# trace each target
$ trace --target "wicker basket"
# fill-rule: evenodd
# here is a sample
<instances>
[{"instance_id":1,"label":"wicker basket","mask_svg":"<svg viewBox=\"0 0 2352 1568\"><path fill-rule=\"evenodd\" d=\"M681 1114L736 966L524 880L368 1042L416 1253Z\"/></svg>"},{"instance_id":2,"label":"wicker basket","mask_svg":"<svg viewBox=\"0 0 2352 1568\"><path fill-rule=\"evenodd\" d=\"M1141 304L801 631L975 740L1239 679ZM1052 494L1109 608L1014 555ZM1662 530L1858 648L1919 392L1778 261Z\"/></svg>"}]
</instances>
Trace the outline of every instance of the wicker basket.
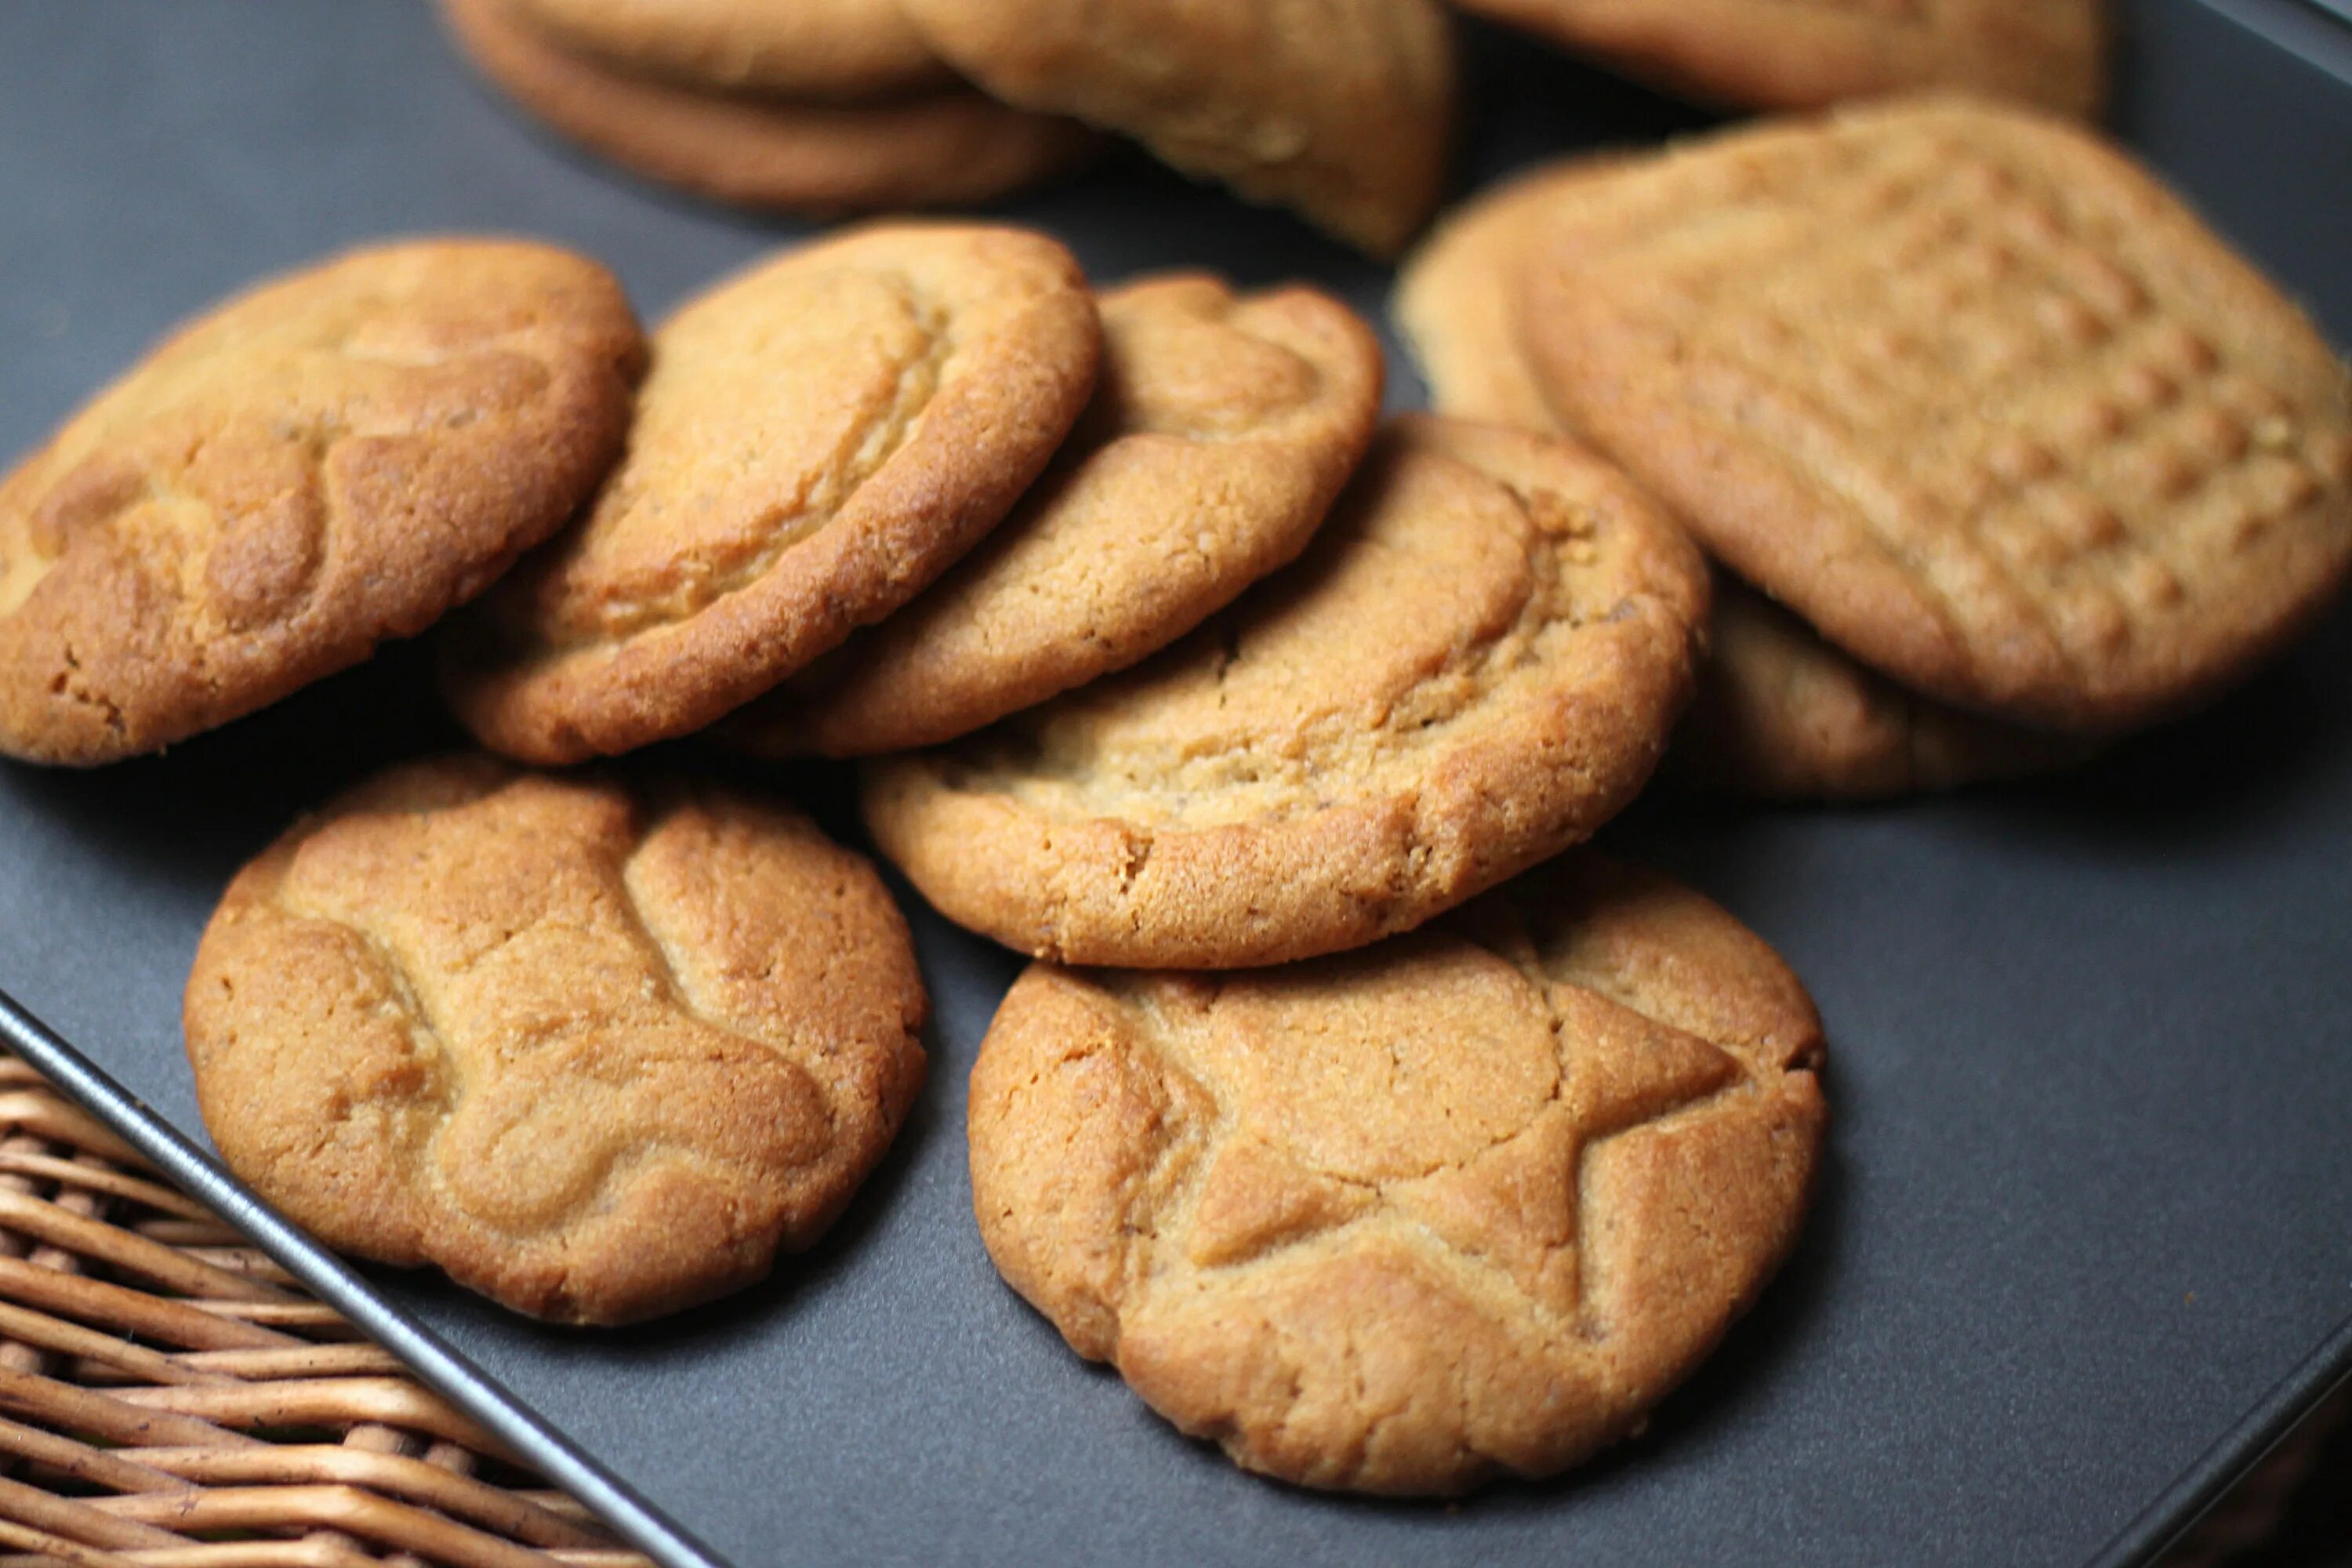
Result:
<instances>
[{"instance_id":1,"label":"wicker basket","mask_svg":"<svg viewBox=\"0 0 2352 1568\"><path fill-rule=\"evenodd\" d=\"M0 1568L355 1568L382 1563L471 1568L652 1568L573 1500L518 1466L488 1434L429 1391L209 1211L164 1183L131 1149L58 1095L23 1061L0 1054Z\"/></svg>"}]
</instances>

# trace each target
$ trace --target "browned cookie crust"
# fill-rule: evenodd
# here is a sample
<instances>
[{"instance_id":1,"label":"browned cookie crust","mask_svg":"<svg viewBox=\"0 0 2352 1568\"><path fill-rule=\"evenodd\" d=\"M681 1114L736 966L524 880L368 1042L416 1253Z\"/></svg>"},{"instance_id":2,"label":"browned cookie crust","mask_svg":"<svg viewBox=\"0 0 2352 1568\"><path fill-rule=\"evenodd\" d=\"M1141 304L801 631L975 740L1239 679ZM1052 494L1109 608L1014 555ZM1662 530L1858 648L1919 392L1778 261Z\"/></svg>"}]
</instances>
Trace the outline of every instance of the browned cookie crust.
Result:
<instances>
[{"instance_id":1,"label":"browned cookie crust","mask_svg":"<svg viewBox=\"0 0 2352 1568\"><path fill-rule=\"evenodd\" d=\"M723 283L680 309L659 331L627 452L583 521L525 563L449 640L448 689L460 718L491 748L529 761L562 763L702 729L907 601L992 528L1050 459L1091 394L1099 343L1096 306L1074 259L1055 241L1024 231L970 225L893 224L852 232L782 255Z\"/></svg>"},{"instance_id":2,"label":"browned cookie crust","mask_svg":"<svg viewBox=\"0 0 2352 1568\"><path fill-rule=\"evenodd\" d=\"M1691 710L1679 727L1668 764L1685 779L1728 794L1789 800L1882 799L2035 772L2081 760L2092 748L2078 739L2003 723L1911 693L1822 641L1808 626L1727 574L1718 574L1707 663ZM1528 363L1516 304L1533 239L1580 188L1598 188L1625 159L1587 157L1539 168L1458 207L1418 250L1400 278L1392 310L1441 412L1549 432L1559 427Z\"/></svg>"},{"instance_id":3,"label":"browned cookie crust","mask_svg":"<svg viewBox=\"0 0 2352 1568\"><path fill-rule=\"evenodd\" d=\"M184 326L0 480L0 751L37 761L89 765L155 750L249 712L365 658L384 639L414 635L484 586L569 515L617 456L645 348L618 283L593 261L547 246L453 237L370 247L259 286Z\"/></svg>"},{"instance_id":4,"label":"browned cookie crust","mask_svg":"<svg viewBox=\"0 0 2352 1568\"><path fill-rule=\"evenodd\" d=\"M1233 976L1029 969L1004 1001L974 1064L969 1115L975 1215L996 1266L1085 1357L1112 1362L1152 1408L1248 1468L1308 1486L1400 1494L1459 1492L1498 1475L1549 1476L1624 1436L1704 1357L1773 1273L1798 1235L1823 1132L1821 1026L1802 987L1765 944L1706 900L1664 879L1580 854L1517 881L1426 930L1336 959Z\"/></svg>"},{"instance_id":5,"label":"browned cookie crust","mask_svg":"<svg viewBox=\"0 0 2352 1568\"><path fill-rule=\"evenodd\" d=\"M1437 206L1453 137L1455 62L1449 19L1434 0L1131 0L1111 6L1087 0L903 0L930 45L968 77L1007 102L1132 135L1177 169L1225 183L1246 198L1290 206L1338 237L1380 255L1393 254Z\"/></svg>"},{"instance_id":6,"label":"browned cookie crust","mask_svg":"<svg viewBox=\"0 0 2352 1568\"><path fill-rule=\"evenodd\" d=\"M1942 85L2016 99L2078 115L2095 113L2105 97L2108 33L2105 0L1457 0L1465 8L1528 28L1639 76L1713 102L1762 109L1803 109L1843 100Z\"/></svg>"},{"instance_id":7,"label":"browned cookie crust","mask_svg":"<svg viewBox=\"0 0 2352 1568\"><path fill-rule=\"evenodd\" d=\"M510 0L440 0L449 29L485 77L543 121L573 141L639 174L726 202L817 217L902 207L952 206L982 203L1073 169L1095 153L1099 138L1074 121L1012 110L974 90L950 88L887 102L845 104L699 90L631 74L572 52L525 25Z\"/></svg>"},{"instance_id":8,"label":"browned cookie crust","mask_svg":"<svg viewBox=\"0 0 2352 1568\"><path fill-rule=\"evenodd\" d=\"M730 731L736 742L767 754L864 755L941 742L1128 665L1174 640L1303 548L1370 443L1380 413L1383 369L1378 339L1352 311L1323 293L1297 286L1241 298L1214 278L1180 274L1131 284L1101 296L1105 361L1094 404L1046 475L982 545L922 596L742 712Z\"/></svg>"},{"instance_id":9,"label":"browned cookie crust","mask_svg":"<svg viewBox=\"0 0 2352 1568\"><path fill-rule=\"evenodd\" d=\"M574 50L594 56L626 74L662 76L698 88L753 91L812 100L859 100L951 86L955 76L927 46L894 0L511 0L519 17Z\"/></svg>"},{"instance_id":10,"label":"browned cookie crust","mask_svg":"<svg viewBox=\"0 0 2352 1568\"><path fill-rule=\"evenodd\" d=\"M1719 558L1869 666L1933 697L2026 723L2090 731L2119 730L2178 712L2232 681L2308 623L2335 595L2352 560L2352 381L2306 319L2158 184L2108 145L2062 123L1962 100L1934 100L1732 133L1673 152L1581 193L1549 224L1525 287L1523 321L1547 395L1564 417L1662 493Z\"/></svg>"},{"instance_id":11,"label":"browned cookie crust","mask_svg":"<svg viewBox=\"0 0 2352 1568\"><path fill-rule=\"evenodd\" d=\"M950 918L1034 955L1075 963L1212 968L1274 963L1355 946L1421 922L1589 835L1641 789L1686 697L1707 592L1704 564L1682 533L1614 469L1575 448L1517 432L1416 416L1394 425L1305 556L1153 659L942 750L870 764L862 797L877 843Z\"/></svg>"},{"instance_id":12,"label":"browned cookie crust","mask_svg":"<svg viewBox=\"0 0 2352 1568\"><path fill-rule=\"evenodd\" d=\"M894 1135L923 1079L924 994L905 925L869 866L789 811L712 792L520 773L484 758L457 758L394 769L300 823L235 879L200 946L184 1004L187 1044L206 1129L235 1172L330 1246L402 1266L436 1263L459 1282L533 1316L595 1324L635 1321L735 1289L765 1275L776 1248L804 1248L831 1223Z\"/></svg>"}]
</instances>

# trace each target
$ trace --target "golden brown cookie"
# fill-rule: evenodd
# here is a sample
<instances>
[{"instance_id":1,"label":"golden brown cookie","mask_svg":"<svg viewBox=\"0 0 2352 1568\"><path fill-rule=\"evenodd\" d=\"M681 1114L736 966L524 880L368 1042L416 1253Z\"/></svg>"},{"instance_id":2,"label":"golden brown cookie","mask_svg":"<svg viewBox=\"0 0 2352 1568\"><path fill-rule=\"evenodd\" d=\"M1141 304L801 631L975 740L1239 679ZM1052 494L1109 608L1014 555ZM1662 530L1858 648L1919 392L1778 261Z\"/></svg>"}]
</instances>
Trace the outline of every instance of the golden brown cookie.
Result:
<instances>
[{"instance_id":1,"label":"golden brown cookie","mask_svg":"<svg viewBox=\"0 0 2352 1568\"><path fill-rule=\"evenodd\" d=\"M988 540L913 604L846 644L740 714L730 732L738 742L764 754L861 755L939 743L1126 666L1174 640L1303 548L1370 443L1380 413L1383 369L1378 339L1352 311L1323 293L1297 286L1239 298L1222 280L1192 273L1143 280L1100 296L1105 356L1095 402L1048 473Z\"/></svg>"},{"instance_id":2,"label":"golden brown cookie","mask_svg":"<svg viewBox=\"0 0 2352 1568\"><path fill-rule=\"evenodd\" d=\"M625 74L662 76L696 88L761 92L808 100L857 100L896 96L952 85L955 76L927 46L894 0L511 0L519 19L576 52L593 56Z\"/></svg>"},{"instance_id":3,"label":"golden brown cookie","mask_svg":"<svg viewBox=\"0 0 2352 1568\"><path fill-rule=\"evenodd\" d=\"M2007 724L1918 697L1830 648L1801 620L1727 575L1718 575L1710 632L1712 657L1667 760L1673 774L1703 787L1738 795L1782 800L1879 800L2045 772L2085 760L2096 746L2084 737Z\"/></svg>"},{"instance_id":4,"label":"golden brown cookie","mask_svg":"<svg viewBox=\"0 0 2352 1568\"><path fill-rule=\"evenodd\" d=\"M384 639L415 635L486 585L572 511L618 455L645 348L621 287L595 262L544 245L449 238L373 247L259 285L179 329L0 480L0 752L41 762L90 765L154 750L250 712L365 658Z\"/></svg>"},{"instance_id":5,"label":"golden brown cookie","mask_svg":"<svg viewBox=\"0 0 2352 1568\"><path fill-rule=\"evenodd\" d=\"M1941 86L2012 98L2082 116L2095 112L2105 97L2108 28L2105 0L1457 0L1465 9L1527 28L1633 75L1716 103L1759 109L1803 109L1843 100Z\"/></svg>"},{"instance_id":6,"label":"golden brown cookie","mask_svg":"<svg viewBox=\"0 0 2352 1568\"><path fill-rule=\"evenodd\" d=\"M1434 0L1141 0L1108 6L1084 0L903 0L932 47L965 75L1005 101L1041 112L1064 114L1134 137L1179 170L1223 182L1247 199L1291 206L1332 234L1379 255L1393 254L1434 209L1442 193L1453 130L1455 65L1450 21Z\"/></svg>"},{"instance_id":7,"label":"golden brown cookie","mask_svg":"<svg viewBox=\"0 0 2352 1568\"><path fill-rule=\"evenodd\" d=\"M1567 446L1503 428L1412 416L1392 426L1305 555L1184 640L1131 670L1055 700L948 748L871 764L862 796L874 839L948 917L1033 955L1082 963L1213 968L1268 963L1353 947L1417 924L1588 836L1641 789L1687 695L1707 590L1704 564L1683 534L1612 467Z\"/></svg>"},{"instance_id":8,"label":"golden brown cookie","mask_svg":"<svg viewBox=\"0 0 2352 1568\"><path fill-rule=\"evenodd\" d=\"M730 203L819 217L900 207L959 205L985 202L1075 168L1096 151L1097 137L1073 121L1012 110L974 90L953 88L884 103L843 104L698 90L624 72L565 49L525 26L512 10L514 0L440 0L452 34L486 78L551 127L581 144L639 174Z\"/></svg>"},{"instance_id":9,"label":"golden brown cookie","mask_svg":"<svg viewBox=\"0 0 2352 1568\"><path fill-rule=\"evenodd\" d=\"M1777 799L1880 799L2035 772L2079 760L2090 750L2081 740L2002 723L1907 692L1824 642L1803 623L1727 574L1719 573L1709 635L1710 657L1669 759L1682 778L1724 793ZM1391 311L1442 412L1549 433L1559 428L1528 363L1515 304L1532 236L1576 194L1625 163L1622 158L1586 158L1542 168L1507 183L1451 214L1402 272Z\"/></svg>"},{"instance_id":10,"label":"golden brown cookie","mask_svg":"<svg viewBox=\"0 0 2352 1568\"><path fill-rule=\"evenodd\" d=\"M1391 1494L1457 1493L1499 1475L1549 1476L1630 1433L1751 1303L1799 1234L1823 1134L1821 1026L1802 986L1764 943L1709 901L1665 879L1580 853L1512 883L1428 929L1340 957L1241 975L1076 972L1038 963L1018 980L987 1034L973 1070L968 1121L975 1215L997 1268L1087 1358L1111 1362L1154 1410L1251 1469L1307 1486Z\"/></svg>"},{"instance_id":11,"label":"golden brown cookie","mask_svg":"<svg viewBox=\"0 0 2352 1568\"><path fill-rule=\"evenodd\" d=\"M2109 146L2062 123L1959 100L1933 100L1731 133L1670 153L1582 192L1547 225L1523 290L1523 321L1546 395L1563 417L1659 491L1719 558L1865 664L1931 697L2032 725L2110 731L2174 714L2230 683L2305 626L2334 597L2352 560L2352 380L2306 319L2157 183Z\"/></svg>"},{"instance_id":12,"label":"golden brown cookie","mask_svg":"<svg viewBox=\"0 0 2352 1568\"><path fill-rule=\"evenodd\" d=\"M236 878L205 932L185 994L184 1029L205 1124L233 1171L331 1247L404 1267L436 1263L460 1283L536 1317L595 1324L635 1321L736 1289L765 1275L776 1250L804 1248L829 1225L889 1143L922 1082L925 996L906 926L870 867L792 812L710 791L520 773L483 757L404 765L358 788L298 825Z\"/></svg>"},{"instance_id":13,"label":"golden brown cookie","mask_svg":"<svg viewBox=\"0 0 2352 1568\"><path fill-rule=\"evenodd\" d=\"M1075 261L1058 243L1027 231L969 225L895 224L857 230L771 258L684 306L659 330L626 454L583 521L531 559L452 636L446 665L452 700L463 721L493 749L530 761L563 763L700 730L907 601L992 528L1044 468L1086 405L1095 379L1099 333L1096 307Z\"/></svg>"}]
</instances>

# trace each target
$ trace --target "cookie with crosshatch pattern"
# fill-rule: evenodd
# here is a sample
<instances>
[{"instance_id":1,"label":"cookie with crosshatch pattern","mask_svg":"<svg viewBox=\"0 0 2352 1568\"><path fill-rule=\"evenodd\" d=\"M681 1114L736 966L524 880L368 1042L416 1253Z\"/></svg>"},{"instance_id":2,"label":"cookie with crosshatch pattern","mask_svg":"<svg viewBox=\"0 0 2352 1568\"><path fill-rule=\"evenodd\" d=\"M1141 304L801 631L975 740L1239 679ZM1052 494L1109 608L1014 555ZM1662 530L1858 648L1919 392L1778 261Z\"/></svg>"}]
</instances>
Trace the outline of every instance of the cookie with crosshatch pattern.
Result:
<instances>
[{"instance_id":1,"label":"cookie with crosshatch pattern","mask_svg":"<svg viewBox=\"0 0 2352 1568\"><path fill-rule=\"evenodd\" d=\"M1416 932L1336 958L1236 975L1030 968L1013 987L988 1032L972 1071L969 1128L975 1216L996 1267L1084 1357L1111 1362L1152 1408L1248 1468L1308 1486L1395 1494L1456 1493L1498 1475L1548 1476L1628 1434L1752 1301L1799 1234L1825 1123L1819 1019L1801 985L1767 945L1710 901L1662 878L1578 851Z\"/></svg>"},{"instance_id":2,"label":"cookie with crosshatch pattern","mask_svg":"<svg viewBox=\"0 0 2352 1568\"><path fill-rule=\"evenodd\" d=\"M1460 0L1465 8L1527 28L1634 75L1713 102L1766 109L1800 109L1907 89L1943 87L1995 94L2077 114L2092 113L2105 96L2106 0Z\"/></svg>"},{"instance_id":3,"label":"cookie with crosshatch pattern","mask_svg":"<svg viewBox=\"0 0 2352 1568\"><path fill-rule=\"evenodd\" d=\"M2095 731L2167 717L2228 685L2315 618L2336 593L2352 561L2352 379L2307 319L2158 183L2109 144L2064 123L1964 100L1932 99L1730 132L1674 149L1583 191L1545 226L1522 286L1522 321L1545 393L1561 416L1662 494L1717 557L1864 663L1936 698L2026 723Z\"/></svg>"},{"instance_id":4,"label":"cookie with crosshatch pattern","mask_svg":"<svg viewBox=\"0 0 2352 1568\"><path fill-rule=\"evenodd\" d=\"M225 1160L258 1192L333 1247L403 1266L436 1263L461 1283L532 1316L588 1324L633 1321L740 1288L824 1232L891 1142L923 1079L926 997L905 923L870 866L792 811L720 791L647 779L529 773L477 754L403 765L362 784L295 826L236 877L205 931L186 989L184 1026L202 1115Z\"/></svg>"}]
</instances>

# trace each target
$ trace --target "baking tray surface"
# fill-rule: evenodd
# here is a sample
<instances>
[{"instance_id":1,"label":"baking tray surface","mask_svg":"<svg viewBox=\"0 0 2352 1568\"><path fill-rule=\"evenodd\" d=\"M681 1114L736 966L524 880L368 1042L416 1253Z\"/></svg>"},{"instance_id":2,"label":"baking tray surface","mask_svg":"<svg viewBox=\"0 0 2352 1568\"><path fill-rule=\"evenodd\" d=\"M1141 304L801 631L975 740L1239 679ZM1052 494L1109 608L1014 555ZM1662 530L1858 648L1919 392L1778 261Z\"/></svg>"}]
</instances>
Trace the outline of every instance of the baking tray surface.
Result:
<instances>
[{"instance_id":1,"label":"baking tray surface","mask_svg":"<svg viewBox=\"0 0 2352 1568\"><path fill-rule=\"evenodd\" d=\"M1816 1213L1797 1256L1752 1316L1638 1440L1558 1485L1505 1488L1454 1508L1320 1498L1254 1480L1173 1434L998 1284L971 1222L961 1132L965 1071L1015 960L908 903L936 1005L932 1084L891 1156L832 1237L743 1297L635 1331L590 1335L532 1328L426 1278L373 1273L379 1289L734 1563L2050 1563L2142 1560L2352 1360L2352 615L2343 614L2230 702L2065 778L1881 810L1746 812L1649 798L1610 837L1703 886L1780 947L1816 992L1832 1035L1832 1148ZM416 4L299 0L8 0L0 27L0 450L19 451L179 317L263 273L386 233L509 229L576 245L614 265L649 320L700 283L801 233L662 195L559 152L474 88ZM415 649L401 649L257 718L154 759L84 775L0 765L0 982L177 1127L200 1134L175 1024L184 968L219 887L299 811L386 760L455 745ZM2318 314L2340 347L2352 334L2352 33L2291 0L2143 0L2129 10L2120 128ZM1099 280L1171 264L1217 267L1249 283L1310 276L1378 317L1388 274L1305 232L1132 160L1003 211L1066 237ZM1696 127L1692 113L1528 46L1474 34L1480 84L1465 189L1532 157ZM837 771L761 774L853 836ZM1393 405L1422 397L1394 354Z\"/></svg>"}]
</instances>

